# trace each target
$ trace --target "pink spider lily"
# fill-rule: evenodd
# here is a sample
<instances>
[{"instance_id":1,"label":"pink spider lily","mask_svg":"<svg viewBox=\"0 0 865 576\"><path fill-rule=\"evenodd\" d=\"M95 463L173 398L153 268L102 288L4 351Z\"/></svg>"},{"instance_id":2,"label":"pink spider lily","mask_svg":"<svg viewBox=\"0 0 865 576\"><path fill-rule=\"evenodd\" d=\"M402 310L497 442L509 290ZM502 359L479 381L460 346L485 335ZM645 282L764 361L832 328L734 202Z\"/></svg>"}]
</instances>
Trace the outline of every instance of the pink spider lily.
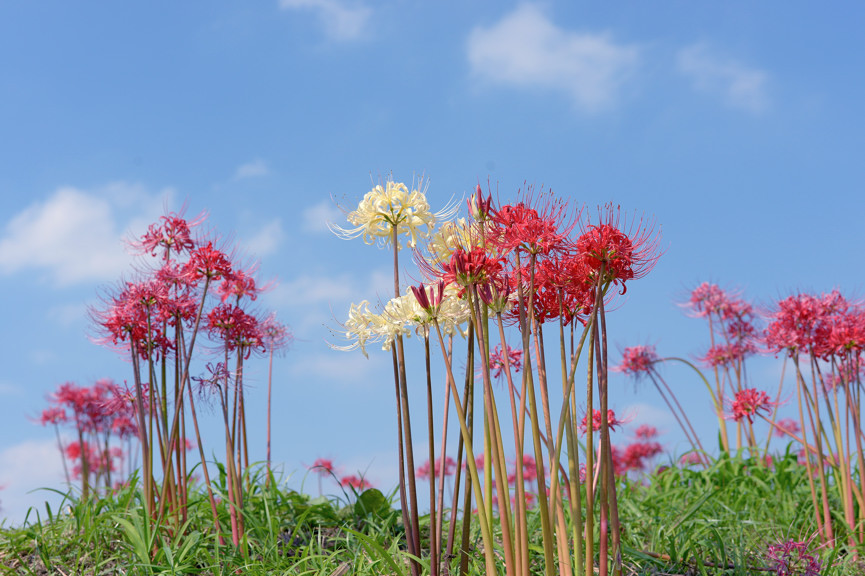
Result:
<instances>
[{"instance_id":1,"label":"pink spider lily","mask_svg":"<svg viewBox=\"0 0 865 576\"><path fill-rule=\"evenodd\" d=\"M731 418L739 423L745 417L749 423L753 423L753 416L762 411L768 414L776 404L770 400L769 396L764 392L751 388L737 392L731 408L732 412Z\"/></svg>"},{"instance_id":2,"label":"pink spider lily","mask_svg":"<svg viewBox=\"0 0 865 576\"><path fill-rule=\"evenodd\" d=\"M609 409L607 412L607 418L609 429L615 431L616 428L628 422L626 421L617 419L613 410ZM598 432L601 428L602 414L600 410L597 409L593 410L592 425L592 429ZM580 428L584 434L587 430L587 416L584 416L581 423Z\"/></svg>"},{"instance_id":3,"label":"pink spider lily","mask_svg":"<svg viewBox=\"0 0 865 576\"><path fill-rule=\"evenodd\" d=\"M638 375L649 373L653 366L659 359L656 350L654 346L641 345L639 346L626 347L622 353L622 364L612 369L628 375L640 376Z\"/></svg>"},{"instance_id":4,"label":"pink spider lily","mask_svg":"<svg viewBox=\"0 0 865 576\"><path fill-rule=\"evenodd\" d=\"M161 217L160 222L151 224L143 237L139 240L131 243L134 251L144 254L148 253L153 256L157 256L157 250L162 249L162 258L167 261L172 253L177 254L190 252L196 244L191 235L191 229L202 223L206 218L206 213L202 213L191 222L183 218L181 214L171 213Z\"/></svg>"},{"instance_id":5,"label":"pink spider lily","mask_svg":"<svg viewBox=\"0 0 865 576\"><path fill-rule=\"evenodd\" d=\"M340 481L340 485L343 487L350 487L356 490L364 490L370 488L372 488L372 484L367 481L363 478L355 475L349 475L341 478Z\"/></svg>"}]
</instances>

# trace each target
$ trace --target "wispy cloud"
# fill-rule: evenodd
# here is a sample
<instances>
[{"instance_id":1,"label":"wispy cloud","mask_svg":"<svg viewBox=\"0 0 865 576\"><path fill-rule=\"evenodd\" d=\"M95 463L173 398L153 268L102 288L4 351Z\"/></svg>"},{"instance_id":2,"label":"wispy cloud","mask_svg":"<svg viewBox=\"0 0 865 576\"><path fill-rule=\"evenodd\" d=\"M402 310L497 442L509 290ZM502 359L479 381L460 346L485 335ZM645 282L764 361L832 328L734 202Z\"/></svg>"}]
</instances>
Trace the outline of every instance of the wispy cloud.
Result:
<instances>
[{"instance_id":1,"label":"wispy cloud","mask_svg":"<svg viewBox=\"0 0 865 576\"><path fill-rule=\"evenodd\" d=\"M331 39L337 41L350 41L362 38L373 11L368 7L358 2L349 3L338 0L280 0L279 5L283 10L309 10L315 12L324 28L326 35Z\"/></svg>"},{"instance_id":2,"label":"wispy cloud","mask_svg":"<svg viewBox=\"0 0 865 576\"><path fill-rule=\"evenodd\" d=\"M721 55L713 51L703 42L681 49L677 56L677 66L679 71L690 78L695 89L704 92L717 95L729 106L757 114L766 110L770 104L768 93L768 75L765 71L747 66L739 62Z\"/></svg>"},{"instance_id":3,"label":"wispy cloud","mask_svg":"<svg viewBox=\"0 0 865 576\"><path fill-rule=\"evenodd\" d=\"M330 233L327 223L343 224L345 219L345 214L330 201L325 200L303 210L302 215L302 229L305 231L319 233Z\"/></svg>"},{"instance_id":4,"label":"wispy cloud","mask_svg":"<svg viewBox=\"0 0 865 576\"><path fill-rule=\"evenodd\" d=\"M280 306L302 308L324 304L341 304L354 300L367 299L374 303L380 298L386 303L393 291L393 277L381 270L373 270L365 280L361 280L347 273L332 275L315 275L305 274L277 286L269 294L273 306Z\"/></svg>"},{"instance_id":5,"label":"wispy cloud","mask_svg":"<svg viewBox=\"0 0 865 576\"><path fill-rule=\"evenodd\" d=\"M565 92L579 109L588 113L594 113L614 107L622 86L633 71L639 59L638 47L614 43L608 34L585 33L563 29L550 20L540 8L532 4L523 4L491 26L474 28L469 35L467 55L473 74L480 79L489 83L528 89L545 89Z\"/></svg>"},{"instance_id":6,"label":"wispy cloud","mask_svg":"<svg viewBox=\"0 0 865 576\"><path fill-rule=\"evenodd\" d=\"M256 159L241 165L235 170L234 178L237 180L253 178L265 176L269 173L269 168L266 162L260 159Z\"/></svg>"},{"instance_id":7,"label":"wispy cloud","mask_svg":"<svg viewBox=\"0 0 865 576\"><path fill-rule=\"evenodd\" d=\"M112 280L128 269L131 260L122 241L133 229L142 233L137 227L141 222L157 218L170 191L157 195L148 194L139 184L115 183L95 191L87 191L71 187L58 188L47 200L32 204L6 222L0 240L0 274L8 275L29 270L45 270L58 285L66 285L85 282Z\"/></svg>"},{"instance_id":8,"label":"wispy cloud","mask_svg":"<svg viewBox=\"0 0 865 576\"><path fill-rule=\"evenodd\" d=\"M262 226L256 234L249 238L240 241L239 244L242 251L258 258L274 253L279 246L285 235L280 219L275 219Z\"/></svg>"}]
</instances>

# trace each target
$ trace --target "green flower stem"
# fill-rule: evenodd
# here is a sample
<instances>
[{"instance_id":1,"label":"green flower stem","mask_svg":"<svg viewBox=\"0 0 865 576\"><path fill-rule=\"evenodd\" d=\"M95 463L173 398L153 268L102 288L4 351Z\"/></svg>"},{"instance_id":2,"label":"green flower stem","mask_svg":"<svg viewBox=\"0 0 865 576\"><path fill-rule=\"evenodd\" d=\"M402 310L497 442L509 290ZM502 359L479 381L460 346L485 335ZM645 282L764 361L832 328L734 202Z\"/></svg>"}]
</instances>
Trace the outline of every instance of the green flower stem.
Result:
<instances>
[{"instance_id":1,"label":"green flower stem","mask_svg":"<svg viewBox=\"0 0 865 576\"><path fill-rule=\"evenodd\" d=\"M464 443L467 459L466 463L472 480L472 485L478 505L478 513L484 549L486 572L487 576L497 576L494 545L489 527L476 465L466 418L466 414L460 401L453 375L451 363L445 351L444 341L438 321L433 319L446 366L448 384L451 388L460 428ZM469 515L470 511L465 509L464 514Z\"/></svg>"}]
</instances>

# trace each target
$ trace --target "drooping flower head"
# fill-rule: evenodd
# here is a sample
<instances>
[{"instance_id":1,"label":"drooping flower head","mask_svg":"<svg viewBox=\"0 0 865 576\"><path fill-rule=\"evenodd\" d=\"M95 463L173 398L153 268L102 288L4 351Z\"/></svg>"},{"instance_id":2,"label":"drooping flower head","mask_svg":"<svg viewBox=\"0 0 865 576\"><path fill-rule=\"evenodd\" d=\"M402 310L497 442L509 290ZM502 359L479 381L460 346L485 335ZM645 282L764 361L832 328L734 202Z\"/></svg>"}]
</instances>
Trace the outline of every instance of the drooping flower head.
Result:
<instances>
[{"instance_id":1,"label":"drooping flower head","mask_svg":"<svg viewBox=\"0 0 865 576\"><path fill-rule=\"evenodd\" d=\"M328 224L332 231L341 238L348 239L362 237L365 243L372 244L379 242L386 246L392 242L394 228L398 237L405 235L409 237L408 246L412 248L416 247L418 239L428 238L437 222L451 218L456 214L458 205L452 202L439 212L432 212L425 196L426 185L422 178L417 187L411 190L404 184L388 180L383 184L377 185L365 195L355 211L348 213L347 219L355 228L343 228L336 225ZM397 249L402 246L398 243Z\"/></svg>"},{"instance_id":2,"label":"drooping flower head","mask_svg":"<svg viewBox=\"0 0 865 576\"><path fill-rule=\"evenodd\" d=\"M641 220L635 224L627 225L621 217L620 207L609 204L600 210L597 222L589 221L581 224L581 234L577 240L576 247L581 257L592 273L594 280L602 285L610 283L620 285L624 294L627 280L642 278L653 268L660 255L659 249L660 233L655 231L654 222L645 223ZM598 276L603 269L603 277Z\"/></svg>"}]
</instances>

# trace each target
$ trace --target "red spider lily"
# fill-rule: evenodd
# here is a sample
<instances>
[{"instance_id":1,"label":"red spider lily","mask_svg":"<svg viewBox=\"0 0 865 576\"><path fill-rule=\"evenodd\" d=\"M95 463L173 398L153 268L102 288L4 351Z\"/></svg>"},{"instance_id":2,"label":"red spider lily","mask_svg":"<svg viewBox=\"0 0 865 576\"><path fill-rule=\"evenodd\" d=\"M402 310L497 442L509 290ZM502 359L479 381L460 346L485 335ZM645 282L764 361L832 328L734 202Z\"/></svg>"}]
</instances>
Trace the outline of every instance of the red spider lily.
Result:
<instances>
[{"instance_id":1,"label":"red spider lily","mask_svg":"<svg viewBox=\"0 0 865 576\"><path fill-rule=\"evenodd\" d=\"M505 368L505 360L503 351L501 345L497 345L490 356L490 371L493 378L497 378L501 377ZM515 349L507 346L508 361L512 370L518 373L522 368L522 359L523 351L519 349Z\"/></svg>"},{"instance_id":2,"label":"red spider lily","mask_svg":"<svg viewBox=\"0 0 865 576\"><path fill-rule=\"evenodd\" d=\"M551 192L534 195L530 188L525 195L525 201L512 205L505 205L494 211L492 219L494 230L488 240L503 253L521 251L530 254L546 254L564 248L565 240L576 223L572 217L569 222L567 202L555 198Z\"/></svg>"},{"instance_id":3,"label":"red spider lily","mask_svg":"<svg viewBox=\"0 0 865 576\"><path fill-rule=\"evenodd\" d=\"M428 480L434 477L439 477L442 472L441 458L436 459L434 467L431 468L429 460L416 469L416 475L422 479ZM451 476L455 473L457 465L454 459L446 456L444 466L444 476Z\"/></svg>"},{"instance_id":4,"label":"red spider lily","mask_svg":"<svg viewBox=\"0 0 865 576\"><path fill-rule=\"evenodd\" d=\"M654 363L658 361L658 357L654 346L641 345L639 346L626 347L622 353L622 364L612 369L628 375L639 375L649 373Z\"/></svg>"},{"instance_id":5,"label":"red spider lily","mask_svg":"<svg viewBox=\"0 0 865 576\"><path fill-rule=\"evenodd\" d=\"M558 253L544 258L534 266L534 294L532 299L535 319L542 323L560 318L564 324L569 324L575 319L584 322L584 318L590 313L594 304L593 285L589 271L579 257L565 253ZM525 264L518 271L517 281L521 281L527 292L532 279L530 265ZM518 321L521 312L515 306L508 315L508 321L514 323ZM517 288L515 281L512 290Z\"/></svg>"},{"instance_id":6,"label":"red spider lily","mask_svg":"<svg viewBox=\"0 0 865 576\"><path fill-rule=\"evenodd\" d=\"M239 303L242 298L248 298L253 301L257 299L258 295L267 289L269 286L258 286L255 280L254 275L256 271L256 265L247 270L235 270L231 274L224 276L216 291L220 296L222 304L230 298L235 298L235 303Z\"/></svg>"},{"instance_id":7,"label":"red spider lily","mask_svg":"<svg viewBox=\"0 0 865 576\"><path fill-rule=\"evenodd\" d=\"M88 473L95 476L108 472L116 471L115 460L122 459L123 453L120 449L115 447L105 451L85 441L83 448L79 442L73 441L65 447L65 456L71 461L78 462L71 468L73 478L81 478L83 471L82 456L87 462Z\"/></svg>"},{"instance_id":8,"label":"red spider lily","mask_svg":"<svg viewBox=\"0 0 865 576\"><path fill-rule=\"evenodd\" d=\"M372 485L363 478L359 477L355 475L350 475L340 478L340 485L344 487L351 487L357 490L364 490L372 487Z\"/></svg>"},{"instance_id":9,"label":"red spider lily","mask_svg":"<svg viewBox=\"0 0 865 576\"><path fill-rule=\"evenodd\" d=\"M265 347L269 351L274 351L283 350L291 345L294 339L294 336L289 327L276 320L276 314L272 313L260 323L262 341Z\"/></svg>"},{"instance_id":10,"label":"red spider lily","mask_svg":"<svg viewBox=\"0 0 865 576\"><path fill-rule=\"evenodd\" d=\"M791 418L786 418L778 421L775 426L774 433L776 437L784 437L788 435L796 435L800 433L801 429L798 422Z\"/></svg>"},{"instance_id":11,"label":"red spider lily","mask_svg":"<svg viewBox=\"0 0 865 576\"><path fill-rule=\"evenodd\" d=\"M65 410L60 407L51 407L42 411L39 421L42 425L51 424L56 424L65 423L67 420L67 415Z\"/></svg>"},{"instance_id":12,"label":"red spider lily","mask_svg":"<svg viewBox=\"0 0 865 576\"><path fill-rule=\"evenodd\" d=\"M602 284L611 283L621 286L624 294L627 280L642 278L653 268L659 257L659 235L655 234L654 223L645 224L641 221L626 232L620 220L620 207L609 204L600 212L597 224L587 223L581 227L581 234L576 243L576 247L583 261L591 271L593 278L598 281L597 275L603 266L605 276L599 279Z\"/></svg>"},{"instance_id":13,"label":"red spider lily","mask_svg":"<svg viewBox=\"0 0 865 576\"><path fill-rule=\"evenodd\" d=\"M820 298L806 294L798 294L782 300L777 304L777 309L769 314L771 321L764 334L764 340L768 349L776 353L785 351L792 357L800 353L806 353L828 340L832 328L827 321L831 310L828 305L834 304L832 296Z\"/></svg>"},{"instance_id":14,"label":"red spider lily","mask_svg":"<svg viewBox=\"0 0 865 576\"><path fill-rule=\"evenodd\" d=\"M228 382L231 377L231 375L224 363L220 362L216 364L207 363L205 367L208 375L197 376L193 376L192 380L199 383L199 388L198 390L200 394L205 394L218 391L223 384Z\"/></svg>"},{"instance_id":15,"label":"red spider lily","mask_svg":"<svg viewBox=\"0 0 865 576\"><path fill-rule=\"evenodd\" d=\"M216 280L232 276L232 266L229 257L223 252L213 247L213 242L208 242L207 246L200 246L192 251L189 259L184 268L184 274L190 281L196 281L205 278Z\"/></svg>"},{"instance_id":16,"label":"red spider lily","mask_svg":"<svg viewBox=\"0 0 865 576\"><path fill-rule=\"evenodd\" d=\"M710 347L706 354L700 358L702 362L711 367L725 367L734 366L740 363L748 356L754 354L757 350L756 344L749 342L734 342L729 344L720 344Z\"/></svg>"},{"instance_id":17,"label":"red spider lily","mask_svg":"<svg viewBox=\"0 0 865 576\"><path fill-rule=\"evenodd\" d=\"M680 457L679 462L680 465L700 465L705 462L705 458L701 453L692 451L685 454Z\"/></svg>"},{"instance_id":18,"label":"red spider lily","mask_svg":"<svg viewBox=\"0 0 865 576\"><path fill-rule=\"evenodd\" d=\"M115 417L120 416L127 417L132 413L110 402L119 392L119 388L109 380L101 379L89 387L79 386L72 382L61 384L52 396L52 400L57 404L55 409L63 412L65 420L74 422L78 430L84 433L100 433L111 429ZM66 409L71 410L71 417L67 416Z\"/></svg>"},{"instance_id":19,"label":"red spider lily","mask_svg":"<svg viewBox=\"0 0 865 576\"><path fill-rule=\"evenodd\" d=\"M635 437L643 439L648 439L653 438L658 436L658 430L653 426L646 424L641 424L635 432Z\"/></svg>"},{"instance_id":20,"label":"red spider lily","mask_svg":"<svg viewBox=\"0 0 865 576\"><path fill-rule=\"evenodd\" d=\"M727 295L725 291L715 284L704 282L692 291L688 304L695 316L702 317L721 312L727 304Z\"/></svg>"},{"instance_id":21,"label":"red spider lily","mask_svg":"<svg viewBox=\"0 0 865 576\"><path fill-rule=\"evenodd\" d=\"M91 314L94 320L106 335L96 341L125 352L133 343L141 358L146 360L153 355L157 358L173 354L174 344L163 332L163 322L175 319L170 312L178 310L169 296L167 285L155 280L145 280L140 282L127 282L117 294L109 297L109 302L104 310L93 310Z\"/></svg>"},{"instance_id":22,"label":"red spider lily","mask_svg":"<svg viewBox=\"0 0 865 576\"><path fill-rule=\"evenodd\" d=\"M631 471L641 472L646 470L647 466L647 462L662 452L662 447L658 442L648 441L638 441L627 445L623 452L613 447L613 458L614 472L617 476L621 476Z\"/></svg>"},{"instance_id":23,"label":"red spider lily","mask_svg":"<svg viewBox=\"0 0 865 576\"><path fill-rule=\"evenodd\" d=\"M323 477L335 474L335 467L332 460L323 458L317 458L312 465L307 467L307 469Z\"/></svg>"},{"instance_id":24,"label":"red spider lily","mask_svg":"<svg viewBox=\"0 0 865 576\"><path fill-rule=\"evenodd\" d=\"M834 355L839 358L853 357L865 350L865 313L860 304L854 304L829 316L830 327L828 336L821 346L815 351L824 358Z\"/></svg>"},{"instance_id":25,"label":"red spider lily","mask_svg":"<svg viewBox=\"0 0 865 576\"><path fill-rule=\"evenodd\" d=\"M191 251L195 246L195 242L191 237L191 229L204 221L207 215L203 213L194 220L190 222L184 219L181 215L171 213L160 218L160 222L151 224L143 237L138 242L132 242L133 249L142 254L149 253L153 256L157 256L157 249L162 248L163 252L163 259L168 260L171 252L180 253Z\"/></svg>"},{"instance_id":26,"label":"red spider lily","mask_svg":"<svg viewBox=\"0 0 865 576\"><path fill-rule=\"evenodd\" d=\"M442 263L440 277L447 284L453 283L461 287L460 296L464 293L466 287L485 284L491 281L501 282L500 277L502 270L502 263L500 258L492 257L481 247L475 247L468 251L460 248L455 251L448 262Z\"/></svg>"},{"instance_id":27,"label":"red spider lily","mask_svg":"<svg viewBox=\"0 0 865 576\"><path fill-rule=\"evenodd\" d=\"M528 454L524 454L522 459L523 477L524 481L535 481L538 475L537 464L534 458Z\"/></svg>"},{"instance_id":28,"label":"red spider lily","mask_svg":"<svg viewBox=\"0 0 865 576\"><path fill-rule=\"evenodd\" d=\"M607 412L607 418L609 429L614 431L617 426L620 426L626 423L626 421L617 419L613 410L610 408ZM592 426L594 431L600 430L602 417L600 409L593 410ZM587 430L587 416L584 416L581 423L580 428L584 434Z\"/></svg>"},{"instance_id":29,"label":"red spider lily","mask_svg":"<svg viewBox=\"0 0 865 576\"><path fill-rule=\"evenodd\" d=\"M228 350L232 351L239 349L247 359L253 350L264 351L263 338L259 321L254 317L235 305L223 304L212 309L208 314L208 321L207 328L210 336L224 342Z\"/></svg>"},{"instance_id":30,"label":"red spider lily","mask_svg":"<svg viewBox=\"0 0 865 576\"><path fill-rule=\"evenodd\" d=\"M769 396L764 392L751 388L737 392L734 400L732 404L732 419L738 422L745 418L751 423L753 423L753 416L760 411L768 413L775 404L769 400Z\"/></svg>"}]
</instances>

